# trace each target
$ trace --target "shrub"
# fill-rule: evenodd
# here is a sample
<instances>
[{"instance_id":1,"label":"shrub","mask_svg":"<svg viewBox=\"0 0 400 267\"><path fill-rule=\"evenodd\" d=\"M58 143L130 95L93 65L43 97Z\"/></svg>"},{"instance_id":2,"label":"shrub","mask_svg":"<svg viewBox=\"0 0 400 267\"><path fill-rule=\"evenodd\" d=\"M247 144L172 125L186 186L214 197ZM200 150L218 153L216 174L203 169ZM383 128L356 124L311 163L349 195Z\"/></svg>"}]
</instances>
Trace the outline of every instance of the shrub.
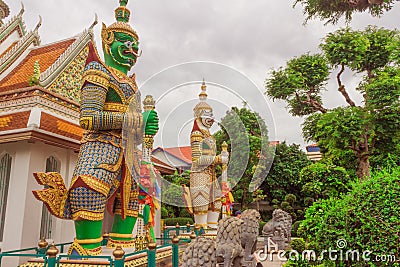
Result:
<instances>
[{"instance_id":1,"label":"shrub","mask_svg":"<svg viewBox=\"0 0 400 267\"><path fill-rule=\"evenodd\" d=\"M292 226L292 235L293 237L297 237L298 236L297 231L301 222L302 221L297 221L293 223Z\"/></svg>"},{"instance_id":2,"label":"shrub","mask_svg":"<svg viewBox=\"0 0 400 267\"><path fill-rule=\"evenodd\" d=\"M295 250L300 253L302 253L306 248L306 244L303 238L296 238L291 240L290 245L291 249Z\"/></svg>"},{"instance_id":3,"label":"shrub","mask_svg":"<svg viewBox=\"0 0 400 267\"><path fill-rule=\"evenodd\" d=\"M270 202L274 205L278 205L279 204L279 200L275 199L274 199Z\"/></svg>"},{"instance_id":4,"label":"shrub","mask_svg":"<svg viewBox=\"0 0 400 267\"><path fill-rule=\"evenodd\" d=\"M295 205L293 204L295 203L297 199L295 195L293 194L289 194L285 196L285 201L291 204L291 205Z\"/></svg>"},{"instance_id":5,"label":"shrub","mask_svg":"<svg viewBox=\"0 0 400 267\"><path fill-rule=\"evenodd\" d=\"M346 193L349 189L348 182L350 178L345 168L336 166L329 162L325 163L321 162L316 162L302 169L300 175L300 179L299 183L303 185L301 190L304 194L308 196L312 196L318 199L323 198L325 199L331 197L339 197L341 193Z\"/></svg>"},{"instance_id":6,"label":"shrub","mask_svg":"<svg viewBox=\"0 0 400 267\"><path fill-rule=\"evenodd\" d=\"M180 226L186 226L187 223L194 224L194 222L192 218L187 218L179 217L177 218L170 218L164 219L165 225L170 226L175 226L178 222Z\"/></svg>"},{"instance_id":7,"label":"shrub","mask_svg":"<svg viewBox=\"0 0 400 267\"><path fill-rule=\"evenodd\" d=\"M291 212L293 209L289 202L283 201L281 204L282 209L288 212Z\"/></svg>"},{"instance_id":8,"label":"shrub","mask_svg":"<svg viewBox=\"0 0 400 267\"><path fill-rule=\"evenodd\" d=\"M314 202L315 201L314 199L310 197L306 197L304 200L304 205L307 207L311 206Z\"/></svg>"},{"instance_id":9,"label":"shrub","mask_svg":"<svg viewBox=\"0 0 400 267\"><path fill-rule=\"evenodd\" d=\"M181 208L180 210L179 217L183 217L186 218L191 217L191 215L187 209L185 208Z\"/></svg>"},{"instance_id":10,"label":"shrub","mask_svg":"<svg viewBox=\"0 0 400 267\"><path fill-rule=\"evenodd\" d=\"M399 240L400 226L400 166L392 170L385 170L372 174L371 178L359 183L355 183L351 191L340 198L332 198L316 202L306 211L305 218L300 225L298 233L301 236L315 244L317 250L320 250L337 247L337 240L342 239L347 241L346 249L362 251L371 251L370 258L374 259L376 255L394 255L398 260L400 257L400 244ZM371 262L347 262L343 266L373 266Z\"/></svg>"}]
</instances>

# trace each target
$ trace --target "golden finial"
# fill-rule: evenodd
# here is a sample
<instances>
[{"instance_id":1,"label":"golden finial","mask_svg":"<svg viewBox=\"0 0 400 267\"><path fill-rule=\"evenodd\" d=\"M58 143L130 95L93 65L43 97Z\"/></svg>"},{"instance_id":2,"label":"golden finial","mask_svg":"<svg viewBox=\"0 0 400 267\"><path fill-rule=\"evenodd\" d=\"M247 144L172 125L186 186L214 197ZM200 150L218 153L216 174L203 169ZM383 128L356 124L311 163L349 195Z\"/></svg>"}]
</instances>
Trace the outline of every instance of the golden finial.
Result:
<instances>
[{"instance_id":1,"label":"golden finial","mask_svg":"<svg viewBox=\"0 0 400 267\"><path fill-rule=\"evenodd\" d=\"M119 244L113 252L113 255L116 260L121 260L125 254L125 252Z\"/></svg>"},{"instance_id":2,"label":"golden finial","mask_svg":"<svg viewBox=\"0 0 400 267\"><path fill-rule=\"evenodd\" d=\"M56 256L59 252L59 251L54 244L53 242L52 244L46 252L46 253L49 257L50 258L55 258Z\"/></svg>"},{"instance_id":3,"label":"golden finial","mask_svg":"<svg viewBox=\"0 0 400 267\"><path fill-rule=\"evenodd\" d=\"M193 232L190 234L190 239L192 239L192 240L196 238L197 237L195 233L196 232L191 231Z\"/></svg>"},{"instance_id":4,"label":"golden finial","mask_svg":"<svg viewBox=\"0 0 400 267\"><path fill-rule=\"evenodd\" d=\"M38 247L41 249L43 249L47 247L48 245L48 241L47 243L46 239L42 238L41 239L38 243Z\"/></svg>"},{"instance_id":5,"label":"golden finial","mask_svg":"<svg viewBox=\"0 0 400 267\"><path fill-rule=\"evenodd\" d=\"M157 244L153 242L152 242L150 243L149 243L147 247L148 247L149 250L155 250L157 246Z\"/></svg>"},{"instance_id":6,"label":"golden finial","mask_svg":"<svg viewBox=\"0 0 400 267\"><path fill-rule=\"evenodd\" d=\"M178 244L180 240L175 234L174 237L172 239L172 243L174 244Z\"/></svg>"}]
</instances>

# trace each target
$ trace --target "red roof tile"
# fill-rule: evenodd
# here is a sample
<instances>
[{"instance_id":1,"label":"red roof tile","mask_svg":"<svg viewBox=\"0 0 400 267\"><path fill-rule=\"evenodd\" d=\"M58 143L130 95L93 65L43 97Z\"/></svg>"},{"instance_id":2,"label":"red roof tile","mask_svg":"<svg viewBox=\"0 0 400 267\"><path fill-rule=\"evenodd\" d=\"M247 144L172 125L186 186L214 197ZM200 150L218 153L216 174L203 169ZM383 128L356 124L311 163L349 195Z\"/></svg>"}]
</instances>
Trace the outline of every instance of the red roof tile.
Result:
<instances>
[{"instance_id":1,"label":"red roof tile","mask_svg":"<svg viewBox=\"0 0 400 267\"><path fill-rule=\"evenodd\" d=\"M182 147L177 147L167 148L163 148L163 150L176 157L190 164L192 163L192 159L191 161L192 155L191 146L186 146Z\"/></svg>"},{"instance_id":2,"label":"red roof tile","mask_svg":"<svg viewBox=\"0 0 400 267\"><path fill-rule=\"evenodd\" d=\"M43 112L42 112L40 125L40 129L42 129L59 135L71 138L78 140L81 140L84 131L80 126L64 120L60 119L56 117Z\"/></svg>"},{"instance_id":3,"label":"red roof tile","mask_svg":"<svg viewBox=\"0 0 400 267\"><path fill-rule=\"evenodd\" d=\"M12 114L0 116L0 131L5 131L19 129L26 128L30 114L30 111L26 111L24 112L20 112Z\"/></svg>"},{"instance_id":4,"label":"red roof tile","mask_svg":"<svg viewBox=\"0 0 400 267\"><path fill-rule=\"evenodd\" d=\"M34 65L35 61L39 61L40 68L42 72L49 68L59 57L76 39L69 39L62 41L33 49L22 61L19 65L12 70L0 83L0 92L4 92L10 90L16 89L29 86L28 79L29 81L29 77L33 75Z\"/></svg>"}]
</instances>

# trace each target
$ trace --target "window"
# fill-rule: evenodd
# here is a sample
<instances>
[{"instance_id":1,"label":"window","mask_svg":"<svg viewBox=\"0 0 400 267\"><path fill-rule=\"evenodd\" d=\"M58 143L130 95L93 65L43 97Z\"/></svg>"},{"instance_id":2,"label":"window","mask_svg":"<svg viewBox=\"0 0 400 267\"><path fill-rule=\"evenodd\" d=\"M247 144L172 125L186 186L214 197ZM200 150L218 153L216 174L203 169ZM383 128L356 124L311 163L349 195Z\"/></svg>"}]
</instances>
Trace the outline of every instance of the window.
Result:
<instances>
[{"instance_id":1,"label":"window","mask_svg":"<svg viewBox=\"0 0 400 267\"><path fill-rule=\"evenodd\" d=\"M10 176L12 157L8 154L6 154L1 157L0 162L0 242L3 241L3 237L5 221L5 217L7 204L8 188L9 188Z\"/></svg>"},{"instance_id":2,"label":"window","mask_svg":"<svg viewBox=\"0 0 400 267\"><path fill-rule=\"evenodd\" d=\"M52 237L52 216L45 205L46 204L43 204L42 209L41 225L40 232L40 238L51 239ZM55 157L51 156L46 161L46 172L60 172L60 163Z\"/></svg>"}]
</instances>

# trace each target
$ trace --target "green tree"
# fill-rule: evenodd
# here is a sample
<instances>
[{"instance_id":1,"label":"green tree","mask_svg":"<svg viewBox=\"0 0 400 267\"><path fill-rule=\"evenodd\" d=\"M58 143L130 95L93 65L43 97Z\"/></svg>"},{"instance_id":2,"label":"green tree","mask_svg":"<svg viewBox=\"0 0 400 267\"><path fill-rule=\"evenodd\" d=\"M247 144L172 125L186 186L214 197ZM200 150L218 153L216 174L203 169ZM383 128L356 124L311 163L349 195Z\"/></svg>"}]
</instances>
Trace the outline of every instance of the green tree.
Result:
<instances>
[{"instance_id":1,"label":"green tree","mask_svg":"<svg viewBox=\"0 0 400 267\"><path fill-rule=\"evenodd\" d=\"M300 173L303 168L307 166L310 162L307 158L305 152L300 149L298 145L294 144L288 145L284 142L279 144L275 147L274 160L268 175L260 188L265 192L271 202L275 198L278 202L273 204L281 203L288 194L293 194L298 201L302 202L303 196L301 193L301 186L299 183Z\"/></svg>"},{"instance_id":2,"label":"green tree","mask_svg":"<svg viewBox=\"0 0 400 267\"><path fill-rule=\"evenodd\" d=\"M400 131L398 131L400 116L400 54L399 49L400 39L398 31L368 26L364 31L355 31L348 28L341 29L333 33L328 34L320 46L323 53L319 54L306 54L289 60L286 66L272 71L271 76L266 82L267 93L273 100L280 99L287 102L289 111L293 116L308 116L303 126L303 134L306 140L317 142L327 157L334 159L340 157L339 165L348 167L355 163L356 173L360 179L370 175L370 160L379 155L387 155L389 152L399 156ZM336 76L337 90L346 102L347 106L328 109L322 104L322 92L326 87L330 72L335 70L339 71ZM346 69L363 76L356 89L363 97L362 105L357 105L351 98L344 84L342 75ZM345 158L351 152L353 156Z\"/></svg>"},{"instance_id":3,"label":"green tree","mask_svg":"<svg viewBox=\"0 0 400 267\"><path fill-rule=\"evenodd\" d=\"M328 21L325 23L337 23L340 18L344 16L347 23L351 20L353 13L358 12L363 12L367 10L374 17L382 15L386 11L392 10L393 5L397 0L295 0L294 5L301 4L303 7L303 13L307 16L306 21L315 18Z\"/></svg>"},{"instance_id":4,"label":"green tree","mask_svg":"<svg viewBox=\"0 0 400 267\"><path fill-rule=\"evenodd\" d=\"M270 157L267 150L268 146L267 127L264 120L257 113L245 108L232 107L221 120L220 125L221 129L214 134L217 144L217 149L221 150L221 145L225 140L229 146L228 151L230 151L230 160L228 168L228 175L229 179L238 182L232 192L236 202L240 202L244 208L252 201L252 194L250 194L251 189L256 189L256 184L261 184L260 180L265 177L268 170Z\"/></svg>"}]
</instances>

